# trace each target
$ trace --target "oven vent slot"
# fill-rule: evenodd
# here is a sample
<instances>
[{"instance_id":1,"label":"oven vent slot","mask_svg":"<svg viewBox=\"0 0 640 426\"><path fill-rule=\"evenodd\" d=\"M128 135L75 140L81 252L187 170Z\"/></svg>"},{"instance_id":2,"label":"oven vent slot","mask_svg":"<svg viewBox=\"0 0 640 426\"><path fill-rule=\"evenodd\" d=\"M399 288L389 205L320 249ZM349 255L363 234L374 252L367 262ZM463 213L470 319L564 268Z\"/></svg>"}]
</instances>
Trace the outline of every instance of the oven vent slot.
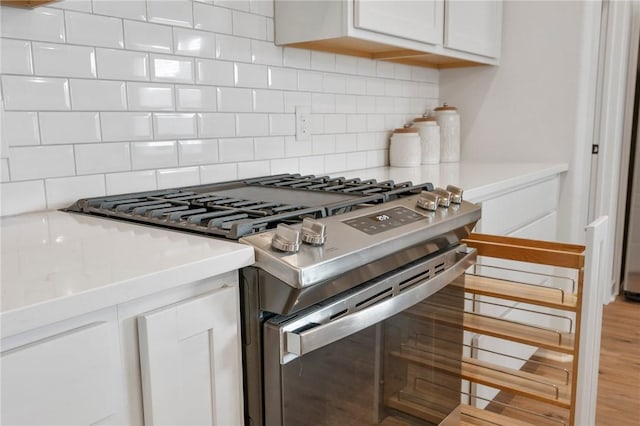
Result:
<instances>
[{"instance_id":1,"label":"oven vent slot","mask_svg":"<svg viewBox=\"0 0 640 426\"><path fill-rule=\"evenodd\" d=\"M388 287L383 290L375 294L356 303L355 306L356 310L362 309L372 304L383 300L393 296L393 287Z\"/></svg>"},{"instance_id":2,"label":"oven vent slot","mask_svg":"<svg viewBox=\"0 0 640 426\"><path fill-rule=\"evenodd\" d=\"M434 275L436 275L445 271L445 263L443 262L435 266L434 271Z\"/></svg>"},{"instance_id":3,"label":"oven vent slot","mask_svg":"<svg viewBox=\"0 0 640 426\"><path fill-rule=\"evenodd\" d=\"M400 293L407 289L412 287L416 284L429 279L432 278L431 269L427 269L426 271L420 274L403 281L398 284L398 289Z\"/></svg>"},{"instance_id":4,"label":"oven vent slot","mask_svg":"<svg viewBox=\"0 0 640 426\"><path fill-rule=\"evenodd\" d=\"M348 309L345 309L333 314L329 317L329 321L331 321L343 316L348 313Z\"/></svg>"}]
</instances>

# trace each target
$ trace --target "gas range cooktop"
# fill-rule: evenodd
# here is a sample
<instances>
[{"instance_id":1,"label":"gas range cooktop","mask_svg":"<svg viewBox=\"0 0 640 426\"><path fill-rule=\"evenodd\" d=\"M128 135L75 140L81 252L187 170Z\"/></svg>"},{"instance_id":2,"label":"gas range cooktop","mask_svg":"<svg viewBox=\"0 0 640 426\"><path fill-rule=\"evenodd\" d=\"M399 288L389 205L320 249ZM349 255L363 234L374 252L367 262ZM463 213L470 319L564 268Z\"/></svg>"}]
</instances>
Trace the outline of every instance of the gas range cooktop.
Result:
<instances>
[{"instance_id":1,"label":"gas range cooktop","mask_svg":"<svg viewBox=\"0 0 640 426\"><path fill-rule=\"evenodd\" d=\"M234 239L275 228L279 224L290 224L301 223L304 218L318 219L348 212L359 208L373 206L434 189L431 183L414 185L410 182L396 183L392 181L378 182L374 180L349 179L337 177L291 174L282 174L250 179L162 190L81 199L65 210L75 212L101 216Z\"/></svg>"}]
</instances>

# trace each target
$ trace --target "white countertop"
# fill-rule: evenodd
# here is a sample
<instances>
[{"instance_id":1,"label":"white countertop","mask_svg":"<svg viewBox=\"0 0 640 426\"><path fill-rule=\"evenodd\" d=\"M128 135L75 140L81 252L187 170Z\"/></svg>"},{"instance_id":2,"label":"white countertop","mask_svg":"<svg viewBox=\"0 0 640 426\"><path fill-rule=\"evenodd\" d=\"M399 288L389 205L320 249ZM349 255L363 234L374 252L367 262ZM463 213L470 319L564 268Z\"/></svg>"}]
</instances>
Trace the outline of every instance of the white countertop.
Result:
<instances>
[{"instance_id":1,"label":"white countertop","mask_svg":"<svg viewBox=\"0 0 640 426\"><path fill-rule=\"evenodd\" d=\"M48 211L1 218L1 305L2 337L9 336L32 328L93 311L157 292L244 267L254 262L253 248L228 241L110 220L56 211Z\"/></svg>"},{"instance_id":2,"label":"white countertop","mask_svg":"<svg viewBox=\"0 0 640 426\"><path fill-rule=\"evenodd\" d=\"M464 189L464 198L473 202L481 201L503 191L516 189L521 186L530 184L565 172L569 169L566 163L507 163L473 162L463 162L457 163L443 163L439 165L428 165L410 168L388 167L373 168L334 173L330 173L331 176L358 177L382 181L391 179L397 182L410 181L416 184L430 182L437 186L445 187L449 184L458 186Z\"/></svg>"}]
</instances>

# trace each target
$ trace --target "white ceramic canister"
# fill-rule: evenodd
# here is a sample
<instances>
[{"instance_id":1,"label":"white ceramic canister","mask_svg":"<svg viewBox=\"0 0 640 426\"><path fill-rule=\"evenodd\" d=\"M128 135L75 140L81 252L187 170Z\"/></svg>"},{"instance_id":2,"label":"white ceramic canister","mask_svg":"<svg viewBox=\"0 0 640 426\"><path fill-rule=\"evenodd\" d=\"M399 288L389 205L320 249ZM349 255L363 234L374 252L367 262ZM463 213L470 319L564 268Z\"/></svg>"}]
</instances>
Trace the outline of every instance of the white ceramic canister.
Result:
<instances>
[{"instance_id":1,"label":"white ceramic canister","mask_svg":"<svg viewBox=\"0 0 640 426\"><path fill-rule=\"evenodd\" d=\"M419 129L419 133L421 140L421 164L438 164L440 161L440 129L436 117L425 114L423 116L414 120L413 126Z\"/></svg>"},{"instance_id":2,"label":"white ceramic canister","mask_svg":"<svg viewBox=\"0 0 640 426\"><path fill-rule=\"evenodd\" d=\"M442 107L435 108L435 114L438 124L440 127L440 139L441 143L440 150L440 162L458 162L460 159L460 118L456 108L445 103Z\"/></svg>"},{"instance_id":3,"label":"white ceramic canister","mask_svg":"<svg viewBox=\"0 0 640 426\"><path fill-rule=\"evenodd\" d=\"M395 167L415 167L420 165L421 159L421 142L418 128L410 127L403 127L405 128L396 129L392 135L390 141L390 149L389 154L390 166Z\"/></svg>"}]
</instances>

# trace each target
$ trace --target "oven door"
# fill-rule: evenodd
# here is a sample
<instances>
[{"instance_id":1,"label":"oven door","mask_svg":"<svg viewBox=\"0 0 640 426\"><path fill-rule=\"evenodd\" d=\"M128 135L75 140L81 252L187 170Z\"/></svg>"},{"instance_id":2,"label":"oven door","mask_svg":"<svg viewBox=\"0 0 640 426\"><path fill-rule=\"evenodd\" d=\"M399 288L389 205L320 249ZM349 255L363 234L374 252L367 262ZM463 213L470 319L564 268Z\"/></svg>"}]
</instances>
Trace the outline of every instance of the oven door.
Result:
<instances>
[{"instance_id":1,"label":"oven door","mask_svg":"<svg viewBox=\"0 0 640 426\"><path fill-rule=\"evenodd\" d=\"M339 296L293 315L275 317L264 324L265 417L267 426L274 425L300 426L305 425L366 425L370 424L407 425L458 424L461 384L460 371L463 332L462 328L464 293L464 271L475 262L475 250L461 246L448 252L414 262Z\"/></svg>"}]
</instances>

